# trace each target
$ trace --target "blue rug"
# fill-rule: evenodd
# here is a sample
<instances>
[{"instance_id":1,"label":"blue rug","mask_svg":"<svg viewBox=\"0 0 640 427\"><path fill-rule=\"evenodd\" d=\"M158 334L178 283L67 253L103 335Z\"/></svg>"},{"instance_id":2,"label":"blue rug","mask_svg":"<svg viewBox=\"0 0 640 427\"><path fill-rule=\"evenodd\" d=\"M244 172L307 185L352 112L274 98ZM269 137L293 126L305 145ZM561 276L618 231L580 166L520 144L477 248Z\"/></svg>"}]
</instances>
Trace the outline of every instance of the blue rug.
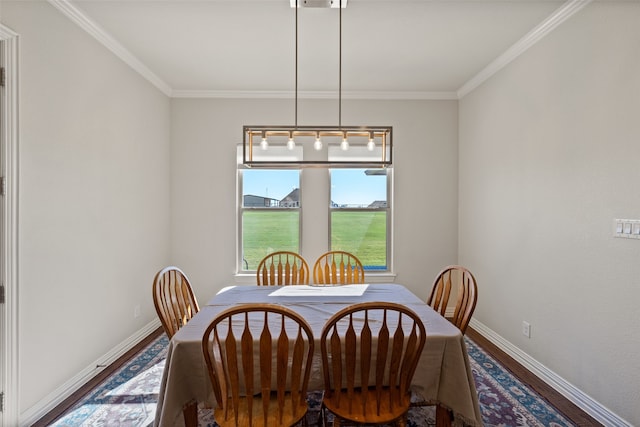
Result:
<instances>
[{"instance_id":1,"label":"blue rug","mask_svg":"<svg viewBox=\"0 0 640 427\"><path fill-rule=\"evenodd\" d=\"M147 427L153 424L166 351L168 344L166 336L162 335L149 345L133 359L89 393L60 418L50 425L60 427L100 426L109 427ZM465 337L475 381L484 424L488 427L528 427L541 426L554 427L575 426L569 420L531 389L522 383L490 356L469 339ZM415 407L410 410L408 417L408 426L412 427L435 426L435 412L433 407ZM315 425L319 412L321 393L312 391L309 395L310 407L308 419L310 425ZM217 427L210 411L200 410L199 415L201 426Z\"/></svg>"}]
</instances>

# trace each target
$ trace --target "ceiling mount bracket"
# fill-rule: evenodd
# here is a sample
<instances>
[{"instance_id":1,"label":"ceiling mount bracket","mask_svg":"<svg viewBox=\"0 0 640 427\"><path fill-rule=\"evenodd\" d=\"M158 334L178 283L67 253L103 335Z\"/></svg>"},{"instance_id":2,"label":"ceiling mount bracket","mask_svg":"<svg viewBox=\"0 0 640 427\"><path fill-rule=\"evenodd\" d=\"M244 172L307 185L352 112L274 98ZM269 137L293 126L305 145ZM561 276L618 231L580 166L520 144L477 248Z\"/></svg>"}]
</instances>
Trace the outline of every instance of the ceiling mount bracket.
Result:
<instances>
[{"instance_id":1,"label":"ceiling mount bracket","mask_svg":"<svg viewBox=\"0 0 640 427\"><path fill-rule=\"evenodd\" d=\"M298 2L298 7L303 8L339 8L341 4L342 9L346 8L347 0L342 0L340 3L340 0L300 0L298 1L294 0L290 0L290 7L295 8Z\"/></svg>"}]
</instances>

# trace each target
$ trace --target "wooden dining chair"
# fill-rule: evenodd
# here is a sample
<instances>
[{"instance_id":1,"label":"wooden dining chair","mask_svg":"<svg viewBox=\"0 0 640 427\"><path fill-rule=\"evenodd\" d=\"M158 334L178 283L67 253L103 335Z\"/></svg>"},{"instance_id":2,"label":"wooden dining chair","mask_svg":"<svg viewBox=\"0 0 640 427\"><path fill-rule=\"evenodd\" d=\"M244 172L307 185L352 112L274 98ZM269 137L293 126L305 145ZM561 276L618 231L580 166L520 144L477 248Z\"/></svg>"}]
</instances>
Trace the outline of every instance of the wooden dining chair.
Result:
<instances>
[{"instance_id":1,"label":"wooden dining chair","mask_svg":"<svg viewBox=\"0 0 640 427\"><path fill-rule=\"evenodd\" d=\"M301 422L306 423L307 404L307 389L312 363L314 348L313 333L308 323L297 313L281 305L267 304L243 304L221 312L210 324L202 337L202 348L209 376L216 400L214 419L220 427L291 426Z\"/></svg>"},{"instance_id":2,"label":"wooden dining chair","mask_svg":"<svg viewBox=\"0 0 640 427\"><path fill-rule=\"evenodd\" d=\"M405 425L411 398L410 387L415 370L425 344L426 331L422 321L414 311L400 304L384 302L365 302L346 307L329 319L322 331L320 339L324 384L324 391L321 413L323 424L327 425L326 409L334 414L334 426L339 426L343 423Z\"/></svg>"},{"instance_id":3,"label":"wooden dining chair","mask_svg":"<svg viewBox=\"0 0 640 427\"><path fill-rule=\"evenodd\" d=\"M472 273L464 267L457 265L451 265L443 269L437 276L434 282L427 304L442 315L448 318L464 335L472 316L477 302L477 283ZM457 293L457 300L455 306L453 317L447 317L446 313L451 293L455 286Z\"/></svg>"},{"instance_id":4,"label":"wooden dining chair","mask_svg":"<svg viewBox=\"0 0 640 427\"><path fill-rule=\"evenodd\" d=\"M309 284L309 269L308 264L304 258L295 252L285 251L278 251L269 254L262 259L258 265L256 277L257 279L257 285L288 285Z\"/></svg>"},{"instance_id":5,"label":"wooden dining chair","mask_svg":"<svg viewBox=\"0 0 640 427\"><path fill-rule=\"evenodd\" d=\"M169 266L160 270L155 276L153 282L153 300L156 311L164 329L169 339L200 310L188 278L182 270L174 266Z\"/></svg>"},{"instance_id":6,"label":"wooden dining chair","mask_svg":"<svg viewBox=\"0 0 640 427\"><path fill-rule=\"evenodd\" d=\"M452 265L445 267L436 277L430 295L427 300L427 304L450 321L464 334L472 316L477 302L477 284L475 278L471 272L464 267L457 265ZM416 392L414 401L410 405L414 407L425 406L434 406L435 404L426 400L423 396ZM453 317L448 317L447 314L451 292L455 287L457 296ZM438 406L436 416L448 418L450 414L441 407Z\"/></svg>"},{"instance_id":7,"label":"wooden dining chair","mask_svg":"<svg viewBox=\"0 0 640 427\"><path fill-rule=\"evenodd\" d=\"M314 279L314 283L319 284L353 284L364 283L364 269L362 264L358 257L346 251L329 251L320 256L315 262L313 270Z\"/></svg>"}]
</instances>

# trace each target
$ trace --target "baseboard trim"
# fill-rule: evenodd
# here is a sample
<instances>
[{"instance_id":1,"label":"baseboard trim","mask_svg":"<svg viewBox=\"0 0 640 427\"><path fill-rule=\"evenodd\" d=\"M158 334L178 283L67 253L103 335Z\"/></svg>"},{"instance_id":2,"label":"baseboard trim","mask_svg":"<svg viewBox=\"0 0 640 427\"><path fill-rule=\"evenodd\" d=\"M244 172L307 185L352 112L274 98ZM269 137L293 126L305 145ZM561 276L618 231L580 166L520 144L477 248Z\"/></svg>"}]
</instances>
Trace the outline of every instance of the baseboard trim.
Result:
<instances>
[{"instance_id":1,"label":"baseboard trim","mask_svg":"<svg viewBox=\"0 0 640 427\"><path fill-rule=\"evenodd\" d=\"M495 332L479 321L472 319L470 325L473 329L500 349L541 380L547 384L586 413L605 426L609 427L632 427L632 425L589 396L554 372Z\"/></svg>"},{"instance_id":2,"label":"baseboard trim","mask_svg":"<svg viewBox=\"0 0 640 427\"><path fill-rule=\"evenodd\" d=\"M469 325L477 332L511 357L520 364L585 412L605 426L618 427L632 427L632 425L618 416L573 385L485 325L473 318ZM88 366L26 411L20 415L20 426L30 426L55 408L69 396L90 380L161 326L159 320L155 319L100 358Z\"/></svg>"},{"instance_id":3,"label":"baseboard trim","mask_svg":"<svg viewBox=\"0 0 640 427\"><path fill-rule=\"evenodd\" d=\"M20 415L19 426L30 426L55 408L73 393L135 346L161 326L160 321L155 319L112 349L106 354L85 368L76 375L46 396L37 403Z\"/></svg>"}]
</instances>

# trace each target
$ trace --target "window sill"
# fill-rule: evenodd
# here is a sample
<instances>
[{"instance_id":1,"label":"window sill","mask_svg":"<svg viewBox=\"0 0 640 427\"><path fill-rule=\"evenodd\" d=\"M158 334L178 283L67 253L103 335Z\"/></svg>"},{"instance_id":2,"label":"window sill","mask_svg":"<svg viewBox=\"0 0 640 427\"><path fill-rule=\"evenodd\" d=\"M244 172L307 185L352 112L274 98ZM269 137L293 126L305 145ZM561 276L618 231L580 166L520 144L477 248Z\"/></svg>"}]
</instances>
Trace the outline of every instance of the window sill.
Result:
<instances>
[{"instance_id":1,"label":"window sill","mask_svg":"<svg viewBox=\"0 0 640 427\"><path fill-rule=\"evenodd\" d=\"M365 272L365 283L391 283L395 282L396 273L390 272L383 272L369 273ZM256 277L255 273L238 273L234 276L234 280L236 284L256 284Z\"/></svg>"}]
</instances>

